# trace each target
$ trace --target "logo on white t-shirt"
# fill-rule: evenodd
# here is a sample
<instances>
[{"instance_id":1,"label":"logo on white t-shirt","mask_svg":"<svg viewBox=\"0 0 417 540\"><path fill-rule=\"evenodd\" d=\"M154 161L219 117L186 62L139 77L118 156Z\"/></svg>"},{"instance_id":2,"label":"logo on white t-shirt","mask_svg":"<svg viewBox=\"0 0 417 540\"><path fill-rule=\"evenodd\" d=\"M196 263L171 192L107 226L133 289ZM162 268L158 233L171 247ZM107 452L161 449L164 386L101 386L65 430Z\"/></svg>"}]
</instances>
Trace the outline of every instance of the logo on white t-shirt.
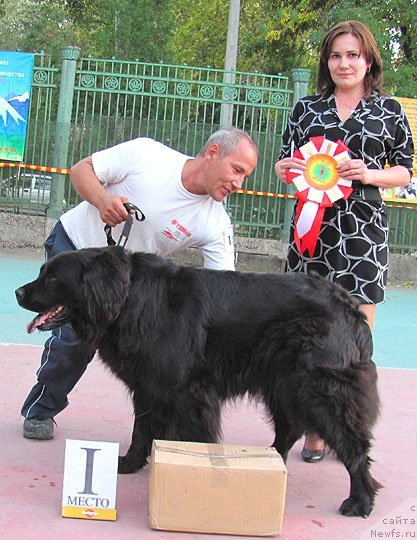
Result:
<instances>
[{"instance_id":1,"label":"logo on white t-shirt","mask_svg":"<svg viewBox=\"0 0 417 540\"><path fill-rule=\"evenodd\" d=\"M185 226L180 223L176 219L172 219L171 223L165 228L162 231L163 234L170 239L177 242L180 242L186 238L191 238L192 234Z\"/></svg>"},{"instance_id":2,"label":"logo on white t-shirt","mask_svg":"<svg viewBox=\"0 0 417 540\"><path fill-rule=\"evenodd\" d=\"M233 227L230 225L224 229L223 234L224 249L226 253L233 253L234 251Z\"/></svg>"}]
</instances>

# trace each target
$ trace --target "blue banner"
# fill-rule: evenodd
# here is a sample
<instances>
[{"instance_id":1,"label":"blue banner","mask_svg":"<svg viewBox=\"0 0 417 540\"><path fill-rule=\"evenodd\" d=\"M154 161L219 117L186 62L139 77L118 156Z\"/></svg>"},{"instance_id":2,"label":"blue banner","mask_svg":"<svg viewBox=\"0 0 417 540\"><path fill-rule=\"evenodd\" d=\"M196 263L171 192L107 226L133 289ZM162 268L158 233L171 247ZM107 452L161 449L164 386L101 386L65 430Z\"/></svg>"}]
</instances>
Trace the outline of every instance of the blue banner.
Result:
<instances>
[{"instance_id":1,"label":"blue banner","mask_svg":"<svg viewBox=\"0 0 417 540\"><path fill-rule=\"evenodd\" d=\"M30 101L30 96L34 58L34 54L16 52L0 51L0 159L12 161L22 161L24 153L25 143Z\"/></svg>"}]
</instances>

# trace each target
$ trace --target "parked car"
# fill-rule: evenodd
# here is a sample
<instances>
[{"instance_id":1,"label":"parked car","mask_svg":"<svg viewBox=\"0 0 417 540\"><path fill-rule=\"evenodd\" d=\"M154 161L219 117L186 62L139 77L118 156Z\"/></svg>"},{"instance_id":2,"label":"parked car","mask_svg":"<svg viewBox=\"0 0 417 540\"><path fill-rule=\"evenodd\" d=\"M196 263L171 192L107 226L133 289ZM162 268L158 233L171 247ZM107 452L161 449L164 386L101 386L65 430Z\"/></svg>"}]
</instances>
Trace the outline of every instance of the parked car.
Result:
<instances>
[{"instance_id":1,"label":"parked car","mask_svg":"<svg viewBox=\"0 0 417 540\"><path fill-rule=\"evenodd\" d=\"M404 198L409 200L412 199L416 199L417 185L417 177L413 177L410 182L407 186L403 187L396 188L395 193L395 197L400 198Z\"/></svg>"},{"instance_id":2,"label":"parked car","mask_svg":"<svg viewBox=\"0 0 417 540\"><path fill-rule=\"evenodd\" d=\"M52 177L44 174L25 172L13 176L7 181L8 189L8 195L15 199L21 199L36 203L47 204L49 203Z\"/></svg>"}]
</instances>

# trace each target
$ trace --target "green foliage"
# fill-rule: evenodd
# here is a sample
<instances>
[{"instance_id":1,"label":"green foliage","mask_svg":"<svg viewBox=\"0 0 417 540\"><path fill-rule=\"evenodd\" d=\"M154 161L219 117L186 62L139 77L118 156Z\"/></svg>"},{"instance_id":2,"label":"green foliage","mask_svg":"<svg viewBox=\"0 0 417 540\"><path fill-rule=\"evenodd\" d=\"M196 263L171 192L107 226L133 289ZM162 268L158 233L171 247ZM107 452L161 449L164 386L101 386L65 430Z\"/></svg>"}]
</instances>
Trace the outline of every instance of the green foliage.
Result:
<instances>
[{"instance_id":1,"label":"green foliage","mask_svg":"<svg viewBox=\"0 0 417 540\"><path fill-rule=\"evenodd\" d=\"M128 59L137 58L143 61L150 61L156 58L169 60L167 44L174 25L174 20L169 8L170 0L26 0L4 0L4 15L0 21L0 48L8 50L24 50L29 52L47 49L56 62L60 60L60 51L64 45L76 45L81 48L82 54L105 58L114 56L120 59Z\"/></svg>"},{"instance_id":2,"label":"green foliage","mask_svg":"<svg viewBox=\"0 0 417 540\"><path fill-rule=\"evenodd\" d=\"M67 9L77 23L77 27L82 43L82 48L85 53L103 58L112 57L119 59L137 59L141 61L169 60L166 44L174 25L173 18L169 9L170 0L93 0L92 2L84 0L67 0L64 4L70 4Z\"/></svg>"},{"instance_id":3,"label":"green foliage","mask_svg":"<svg viewBox=\"0 0 417 540\"><path fill-rule=\"evenodd\" d=\"M13 0L3 0L4 14L0 19L0 48L4 50L18 50L26 52L37 52L47 49L48 53L58 58L62 47L66 45L74 45L74 31L72 23L67 19L61 7L56 4L51 6L44 2L37 2L30 0L21 0L17 2Z\"/></svg>"},{"instance_id":4,"label":"green foliage","mask_svg":"<svg viewBox=\"0 0 417 540\"><path fill-rule=\"evenodd\" d=\"M259 70L274 74L282 72L287 72L294 67L307 67L315 69L316 53L310 39L311 29L317 27L317 20L321 19L322 13L326 11L328 1L302 0L298 2L290 2L283 0L272 0L268 3L245 2L242 15L242 24L241 39L243 56L251 58Z\"/></svg>"},{"instance_id":5,"label":"green foliage","mask_svg":"<svg viewBox=\"0 0 417 540\"><path fill-rule=\"evenodd\" d=\"M224 68L224 61L227 35L229 0L214 0L201 2L197 0L176 0L170 3L174 5L175 29L170 44L175 63L193 65L220 69Z\"/></svg>"},{"instance_id":6,"label":"green foliage","mask_svg":"<svg viewBox=\"0 0 417 540\"><path fill-rule=\"evenodd\" d=\"M10 50L47 50L57 62L60 58L60 51L63 45L79 45L83 55L104 58L112 58L205 66L222 69L224 65L230 0L18 0L0 0L0 48ZM365 3L360 0L241 0L237 69L241 71L257 71L270 74L287 73L294 67L309 67L312 71L311 91L314 88L319 46L324 35L333 24L348 19L358 19L368 25L374 33L380 48L385 70L385 88L387 92L406 97L416 97L417 91L417 0L369 0Z\"/></svg>"}]
</instances>

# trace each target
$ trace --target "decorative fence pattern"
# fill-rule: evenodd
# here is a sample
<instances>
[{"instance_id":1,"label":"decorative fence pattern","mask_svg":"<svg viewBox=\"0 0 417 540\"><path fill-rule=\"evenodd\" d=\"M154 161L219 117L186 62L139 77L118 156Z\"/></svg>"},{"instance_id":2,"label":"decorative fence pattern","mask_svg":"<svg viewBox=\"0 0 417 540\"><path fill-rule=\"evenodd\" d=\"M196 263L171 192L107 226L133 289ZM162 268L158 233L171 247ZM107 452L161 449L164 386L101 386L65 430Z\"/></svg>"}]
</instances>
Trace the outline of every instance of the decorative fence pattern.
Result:
<instances>
[{"instance_id":1,"label":"decorative fence pattern","mask_svg":"<svg viewBox=\"0 0 417 540\"><path fill-rule=\"evenodd\" d=\"M286 187L278 181L273 169L281 144L282 135L294 101L306 93L310 70L293 70L292 82L286 77L243 72L229 72L207 68L87 58L78 59L79 49L74 46L63 49L63 63L59 69L51 65L49 55L36 54L25 157L22 167L0 166L0 210L56 216L79 201L65 173L73 163L95 151L138 136L152 137L189 155L195 155L211 133L223 125L235 125L247 131L255 141L259 150L259 164L244 186L245 190L228 198L226 205L236 229L236 234L253 238L286 239L290 214L293 204ZM411 208L389 208L393 224L392 246L394 251L405 252L415 251L417 244L417 225L415 212ZM57 168L65 172L54 172Z\"/></svg>"},{"instance_id":2,"label":"decorative fence pattern","mask_svg":"<svg viewBox=\"0 0 417 540\"><path fill-rule=\"evenodd\" d=\"M247 182L247 189L267 191L278 189L277 180L273 171L273 165L281 144L281 138L293 100L293 92L288 88L289 82L287 77L275 77L254 73L228 73L221 70L171 65L122 62L111 60L82 59L80 68L76 73L74 105L74 121L77 131L74 135L70 161L74 162L93 151L140 135L152 137L189 155L195 155L211 133L222 125L233 124L247 131L254 139L260 151L260 161L255 173ZM235 194L226 204L239 233L260 237L278 237L283 224L284 206L281 200L269 200Z\"/></svg>"}]
</instances>

